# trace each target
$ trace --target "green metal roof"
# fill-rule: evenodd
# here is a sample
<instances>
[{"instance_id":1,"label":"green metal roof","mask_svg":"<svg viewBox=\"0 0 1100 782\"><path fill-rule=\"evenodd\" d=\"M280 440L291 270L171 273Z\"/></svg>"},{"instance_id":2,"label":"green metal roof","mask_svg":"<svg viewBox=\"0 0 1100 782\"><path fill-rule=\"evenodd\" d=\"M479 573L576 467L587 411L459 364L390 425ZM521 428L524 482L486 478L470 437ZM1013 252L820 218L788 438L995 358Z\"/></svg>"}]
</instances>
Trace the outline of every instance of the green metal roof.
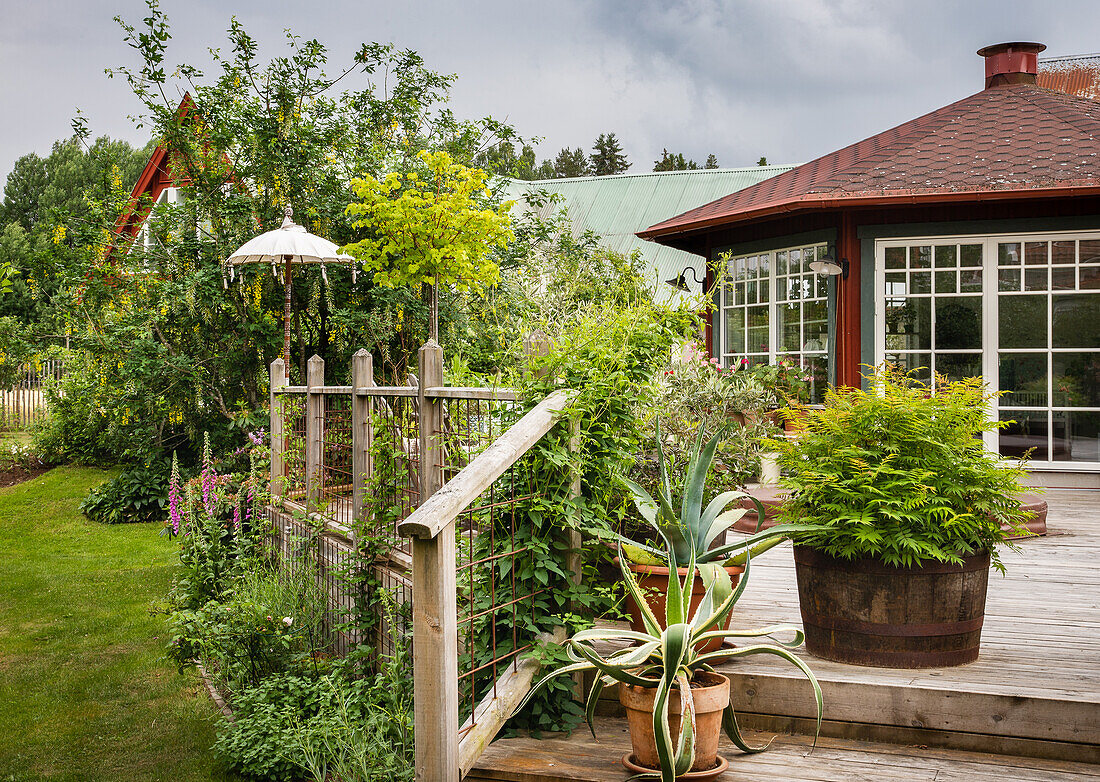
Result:
<instances>
[{"instance_id":1,"label":"green metal roof","mask_svg":"<svg viewBox=\"0 0 1100 782\"><path fill-rule=\"evenodd\" d=\"M573 223L573 233L578 236L588 229L601 236L603 245L624 255L638 249L651 272L655 292L671 294L673 289L660 282L677 276L685 267L691 266L702 280L703 262L699 255L641 240L634 233L657 223L792 169L794 166L757 166L746 168L658 172L530 181L507 179L503 191L504 198L518 200L516 209L523 208L521 198L525 192L539 189L562 195L563 201L557 204L548 204L537 210L539 217L549 217L565 206ZM689 287L699 290L688 274Z\"/></svg>"}]
</instances>

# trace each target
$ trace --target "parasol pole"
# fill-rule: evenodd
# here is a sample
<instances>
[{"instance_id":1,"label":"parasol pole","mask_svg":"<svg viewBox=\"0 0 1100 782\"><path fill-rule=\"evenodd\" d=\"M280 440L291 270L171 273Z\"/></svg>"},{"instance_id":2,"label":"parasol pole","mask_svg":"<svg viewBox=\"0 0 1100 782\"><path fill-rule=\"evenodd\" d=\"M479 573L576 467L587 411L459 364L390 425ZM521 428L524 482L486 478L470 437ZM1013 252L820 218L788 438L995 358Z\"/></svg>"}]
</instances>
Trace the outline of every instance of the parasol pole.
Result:
<instances>
[{"instance_id":1,"label":"parasol pole","mask_svg":"<svg viewBox=\"0 0 1100 782\"><path fill-rule=\"evenodd\" d=\"M284 282L285 293L284 310L284 334L283 357L286 375L289 379L290 371L291 307L292 291L292 256L288 254L283 256L285 261Z\"/></svg>"}]
</instances>

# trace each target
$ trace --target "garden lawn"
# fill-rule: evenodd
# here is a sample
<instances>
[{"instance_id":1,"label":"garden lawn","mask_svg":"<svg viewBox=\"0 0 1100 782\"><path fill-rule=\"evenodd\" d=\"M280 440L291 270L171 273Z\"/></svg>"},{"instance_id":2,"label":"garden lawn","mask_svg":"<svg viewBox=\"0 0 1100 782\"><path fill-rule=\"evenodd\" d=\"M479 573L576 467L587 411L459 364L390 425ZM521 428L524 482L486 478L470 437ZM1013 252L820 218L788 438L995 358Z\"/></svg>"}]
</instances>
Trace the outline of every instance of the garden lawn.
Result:
<instances>
[{"instance_id":1,"label":"garden lawn","mask_svg":"<svg viewBox=\"0 0 1100 782\"><path fill-rule=\"evenodd\" d=\"M77 508L89 489L110 476L102 470L62 467L22 484L0 489L0 782L31 780L204 780L228 778L218 770L209 749L215 737L215 711L204 688L193 672L180 676L164 656L165 617L151 610L166 594L177 562L176 546L158 535L159 524L103 526L87 521Z\"/></svg>"}]
</instances>

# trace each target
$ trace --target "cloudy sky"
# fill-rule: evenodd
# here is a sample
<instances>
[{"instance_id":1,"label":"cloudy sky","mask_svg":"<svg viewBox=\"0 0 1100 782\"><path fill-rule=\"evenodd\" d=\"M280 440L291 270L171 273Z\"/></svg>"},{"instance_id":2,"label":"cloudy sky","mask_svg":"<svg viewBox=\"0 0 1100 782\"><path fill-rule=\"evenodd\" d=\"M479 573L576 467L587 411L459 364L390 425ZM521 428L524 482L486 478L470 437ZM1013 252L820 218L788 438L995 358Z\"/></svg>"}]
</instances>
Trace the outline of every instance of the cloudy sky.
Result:
<instances>
[{"instance_id":1,"label":"cloudy sky","mask_svg":"<svg viewBox=\"0 0 1100 782\"><path fill-rule=\"evenodd\" d=\"M452 103L459 116L507 118L522 135L543 137L539 156L552 157L563 146L590 148L598 133L613 131L620 137L635 171L648 171L664 147L700 161L713 152L724 167L752 165L763 155L772 163L803 162L979 90L983 81L982 62L974 53L981 46L1002 41L1031 40L1047 43L1047 57L1100 51L1100 2L1091 0L688 0L679 3L653 0L470 0L442 2L351 0L163 0L173 30L168 63L208 64L207 47L223 47L230 15L236 15L269 55L280 53L285 28L328 45L334 65L348 63L361 41L386 41L419 51L433 70L458 74ZM76 108L83 110L95 135L109 134L141 146L149 137L127 118L139 108L120 79L108 80L103 68L136 63L112 17L118 15L139 26L146 7L138 0L0 0L0 84L4 121L0 123L0 175L5 177L16 157L31 151L47 153L53 140L68 135Z\"/></svg>"}]
</instances>

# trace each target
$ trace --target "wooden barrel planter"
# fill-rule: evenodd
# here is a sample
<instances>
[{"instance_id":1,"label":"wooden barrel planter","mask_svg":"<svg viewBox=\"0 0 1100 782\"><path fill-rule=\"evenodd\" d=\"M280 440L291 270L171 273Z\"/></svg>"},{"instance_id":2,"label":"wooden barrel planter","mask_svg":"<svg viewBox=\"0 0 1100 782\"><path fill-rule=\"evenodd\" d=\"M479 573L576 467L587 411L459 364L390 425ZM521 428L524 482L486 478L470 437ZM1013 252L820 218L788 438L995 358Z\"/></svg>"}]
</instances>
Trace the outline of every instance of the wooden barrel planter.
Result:
<instances>
[{"instance_id":1,"label":"wooden barrel planter","mask_svg":"<svg viewBox=\"0 0 1100 782\"><path fill-rule=\"evenodd\" d=\"M850 560L837 559L803 546L795 546L794 553L799 596L808 652L820 658L851 664L895 668L921 668L954 666L972 662L978 657L990 565L989 552L968 556L960 566L932 561L915 568L896 568L869 558Z\"/></svg>"}]
</instances>

